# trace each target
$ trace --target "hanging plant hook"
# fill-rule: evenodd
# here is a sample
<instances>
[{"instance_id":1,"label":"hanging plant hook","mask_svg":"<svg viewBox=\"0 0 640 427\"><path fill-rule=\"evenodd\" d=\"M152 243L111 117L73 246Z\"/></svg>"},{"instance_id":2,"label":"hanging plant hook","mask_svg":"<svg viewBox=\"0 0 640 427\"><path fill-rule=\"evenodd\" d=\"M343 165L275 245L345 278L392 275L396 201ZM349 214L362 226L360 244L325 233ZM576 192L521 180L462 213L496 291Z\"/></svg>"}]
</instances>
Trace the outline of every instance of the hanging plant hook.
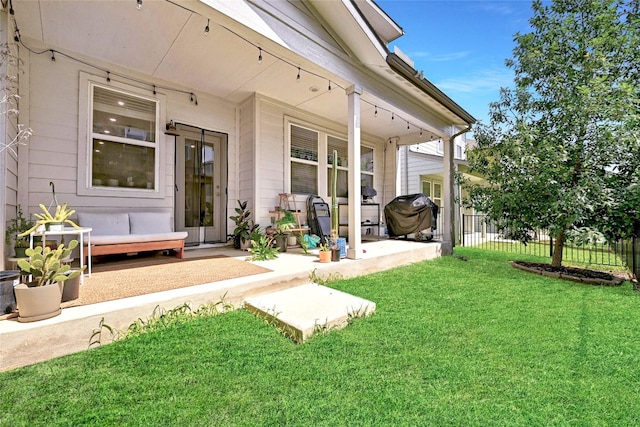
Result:
<instances>
[{"instance_id":1,"label":"hanging plant hook","mask_svg":"<svg viewBox=\"0 0 640 427\"><path fill-rule=\"evenodd\" d=\"M52 198L52 202L49 206L50 209L54 203L57 207L59 204L56 197L55 190L55 186L53 182L51 180L49 183L50 187L51 185L53 200Z\"/></svg>"}]
</instances>

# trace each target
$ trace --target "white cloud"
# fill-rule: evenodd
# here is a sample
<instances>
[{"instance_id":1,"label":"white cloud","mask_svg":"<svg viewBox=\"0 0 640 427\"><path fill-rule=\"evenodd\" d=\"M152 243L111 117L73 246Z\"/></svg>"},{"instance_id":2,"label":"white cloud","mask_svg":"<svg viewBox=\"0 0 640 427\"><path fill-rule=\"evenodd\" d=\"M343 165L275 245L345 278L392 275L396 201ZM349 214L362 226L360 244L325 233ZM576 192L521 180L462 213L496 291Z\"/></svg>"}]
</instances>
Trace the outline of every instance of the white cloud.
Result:
<instances>
[{"instance_id":1,"label":"white cloud","mask_svg":"<svg viewBox=\"0 0 640 427\"><path fill-rule=\"evenodd\" d=\"M470 55L470 51L462 51L446 53L435 55L427 51L413 51L408 54L412 58L423 58L428 61L437 62L445 62L459 60L466 57Z\"/></svg>"},{"instance_id":2,"label":"white cloud","mask_svg":"<svg viewBox=\"0 0 640 427\"><path fill-rule=\"evenodd\" d=\"M488 69L480 70L472 75L467 75L451 78L447 78L433 82L438 88L448 93L475 93L491 91L497 91L502 87L507 87L512 86L513 80L513 72L505 67L504 69Z\"/></svg>"}]
</instances>

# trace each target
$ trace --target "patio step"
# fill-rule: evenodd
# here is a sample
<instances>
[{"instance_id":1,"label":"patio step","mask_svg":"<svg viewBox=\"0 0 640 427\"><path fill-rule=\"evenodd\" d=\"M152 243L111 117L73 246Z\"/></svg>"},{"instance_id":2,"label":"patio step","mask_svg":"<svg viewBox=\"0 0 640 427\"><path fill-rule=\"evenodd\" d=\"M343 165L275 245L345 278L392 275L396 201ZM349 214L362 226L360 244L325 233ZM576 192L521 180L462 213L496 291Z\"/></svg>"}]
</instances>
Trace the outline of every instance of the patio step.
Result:
<instances>
[{"instance_id":1,"label":"patio step","mask_svg":"<svg viewBox=\"0 0 640 427\"><path fill-rule=\"evenodd\" d=\"M376 306L374 302L314 283L306 284L275 292L248 298L243 302L247 310L266 320L297 343L302 343L316 333L324 333L346 327L351 319L370 315L375 312Z\"/></svg>"}]
</instances>

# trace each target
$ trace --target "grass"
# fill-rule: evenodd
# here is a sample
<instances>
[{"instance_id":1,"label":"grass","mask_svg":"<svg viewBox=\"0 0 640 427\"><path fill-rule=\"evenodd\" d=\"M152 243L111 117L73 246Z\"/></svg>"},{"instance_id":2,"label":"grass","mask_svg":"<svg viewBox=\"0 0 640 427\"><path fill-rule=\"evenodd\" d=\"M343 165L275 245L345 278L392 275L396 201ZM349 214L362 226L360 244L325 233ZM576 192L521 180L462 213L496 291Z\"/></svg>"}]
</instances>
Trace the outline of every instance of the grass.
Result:
<instances>
[{"instance_id":1,"label":"grass","mask_svg":"<svg viewBox=\"0 0 640 427\"><path fill-rule=\"evenodd\" d=\"M628 281L620 287L598 287L561 281L513 269L507 262L513 254L459 247L456 252L467 257L468 261L447 257L354 279L335 282L330 285L378 303L375 316L358 320L345 329L316 337L303 345L294 344L266 323L243 310L195 320L80 353L1 374L0 426L155 425L228 426L433 426L452 425L571 426L629 426L640 425L640 329L638 325L639 295ZM529 255L517 259L540 260Z\"/></svg>"}]
</instances>

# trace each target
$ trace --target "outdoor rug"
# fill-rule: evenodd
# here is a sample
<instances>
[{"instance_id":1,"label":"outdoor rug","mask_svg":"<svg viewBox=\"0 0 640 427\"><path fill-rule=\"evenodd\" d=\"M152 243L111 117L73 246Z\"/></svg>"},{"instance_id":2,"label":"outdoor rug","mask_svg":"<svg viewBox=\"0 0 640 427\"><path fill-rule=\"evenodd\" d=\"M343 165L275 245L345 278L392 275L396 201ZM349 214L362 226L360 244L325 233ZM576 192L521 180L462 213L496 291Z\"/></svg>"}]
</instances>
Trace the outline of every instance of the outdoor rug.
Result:
<instances>
[{"instance_id":1,"label":"outdoor rug","mask_svg":"<svg viewBox=\"0 0 640 427\"><path fill-rule=\"evenodd\" d=\"M118 266L93 269L91 277L85 275L84 282L80 287L79 299L63 303L62 307L67 307L91 304L197 285L225 280L268 272L272 270L230 257L216 256L207 258L179 259L172 256L131 265L127 267Z\"/></svg>"}]
</instances>

